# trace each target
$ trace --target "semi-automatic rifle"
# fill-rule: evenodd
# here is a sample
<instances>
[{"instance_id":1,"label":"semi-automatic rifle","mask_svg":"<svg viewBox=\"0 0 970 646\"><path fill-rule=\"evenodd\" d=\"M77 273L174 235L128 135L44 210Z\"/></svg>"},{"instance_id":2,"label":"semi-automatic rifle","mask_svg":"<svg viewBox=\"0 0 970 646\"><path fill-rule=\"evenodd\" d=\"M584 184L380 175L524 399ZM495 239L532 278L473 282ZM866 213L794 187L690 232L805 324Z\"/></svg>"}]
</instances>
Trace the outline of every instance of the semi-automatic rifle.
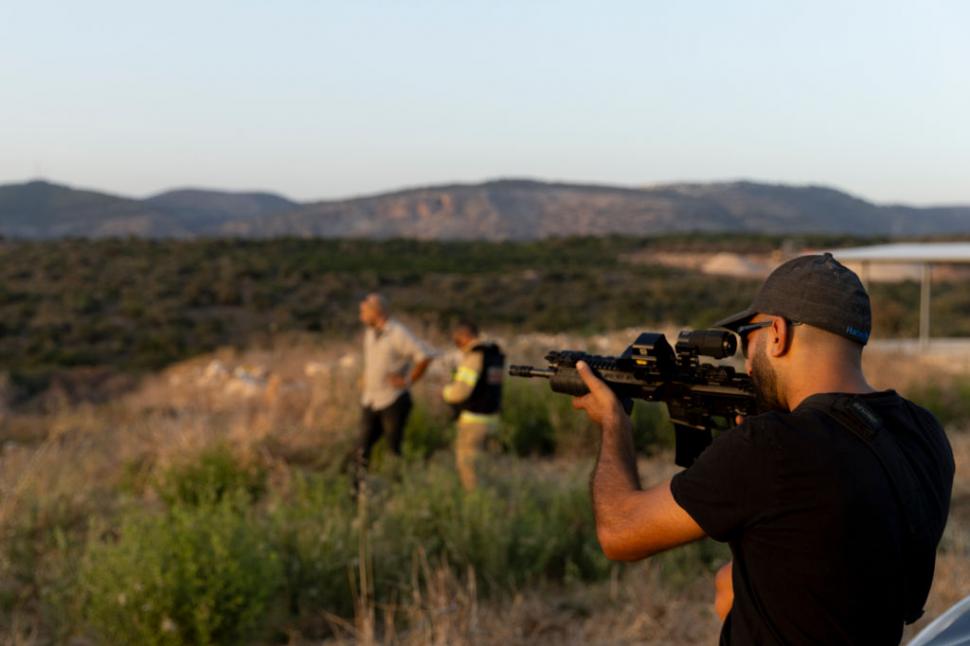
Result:
<instances>
[{"instance_id":1,"label":"semi-automatic rifle","mask_svg":"<svg viewBox=\"0 0 970 646\"><path fill-rule=\"evenodd\" d=\"M736 339L733 333L725 330L680 331L676 345L673 349L662 333L644 332L618 357L591 355L580 351L562 350L549 352L545 358L549 365L546 369L512 364L509 369L510 376L548 378L553 392L582 396L589 392L576 369L576 363L581 360L586 362L595 374L607 384L620 399L629 413L633 399L666 403L675 433L675 463L681 466L690 466L713 439L713 433L734 427L736 415L748 416L756 412L754 392L750 377L729 366L699 362L701 356L719 359L731 356L736 352Z\"/></svg>"}]
</instances>

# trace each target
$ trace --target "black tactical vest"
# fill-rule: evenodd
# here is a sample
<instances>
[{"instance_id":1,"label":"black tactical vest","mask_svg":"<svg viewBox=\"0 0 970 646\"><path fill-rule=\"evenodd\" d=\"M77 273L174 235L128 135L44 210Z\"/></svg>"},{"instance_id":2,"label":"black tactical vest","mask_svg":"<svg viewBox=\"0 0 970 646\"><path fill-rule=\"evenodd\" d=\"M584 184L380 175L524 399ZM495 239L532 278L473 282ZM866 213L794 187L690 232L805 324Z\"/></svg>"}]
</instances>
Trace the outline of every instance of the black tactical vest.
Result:
<instances>
[{"instance_id":1,"label":"black tactical vest","mask_svg":"<svg viewBox=\"0 0 970 646\"><path fill-rule=\"evenodd\" d=\"M479 343L470 349L474 352L483 352L483 366L473 390L469 396L461 405L461 409L480 414L490 414L499 412L501 405L501 393L505 359L504 355L495 343Z\"/></svg>"}]
</instances>

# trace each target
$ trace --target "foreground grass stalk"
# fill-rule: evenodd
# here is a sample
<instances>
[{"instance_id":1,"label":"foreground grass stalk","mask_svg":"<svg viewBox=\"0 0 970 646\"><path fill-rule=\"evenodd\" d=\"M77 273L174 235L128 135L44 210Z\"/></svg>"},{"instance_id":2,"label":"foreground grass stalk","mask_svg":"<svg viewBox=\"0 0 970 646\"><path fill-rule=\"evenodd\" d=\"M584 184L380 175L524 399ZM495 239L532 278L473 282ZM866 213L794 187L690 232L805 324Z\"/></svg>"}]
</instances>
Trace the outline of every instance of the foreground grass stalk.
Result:
<instances>
[{"instance_id":1,"label":"foreground grass stalk","mask_svg":"<svg viewBox=\"0 0 970 646\"><path fill-rule=\"evenodd\" d=\"M360 487L357 498L358 550L357 594L355 600L355 621L358 643L362 646L370 646L375 643L375 611L373 599L373 576L369 542L368 519L368 490L366 477L360 479Z\"/></svg>"}]
</instances>

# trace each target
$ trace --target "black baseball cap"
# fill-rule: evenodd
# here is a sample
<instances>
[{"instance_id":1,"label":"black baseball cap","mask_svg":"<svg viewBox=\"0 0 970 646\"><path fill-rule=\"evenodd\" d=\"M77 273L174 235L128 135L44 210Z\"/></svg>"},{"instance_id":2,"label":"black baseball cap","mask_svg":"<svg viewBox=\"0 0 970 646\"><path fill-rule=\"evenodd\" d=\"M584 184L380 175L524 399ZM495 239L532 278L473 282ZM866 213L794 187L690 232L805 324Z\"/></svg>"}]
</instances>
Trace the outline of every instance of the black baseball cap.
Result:
<instances>
[{"instance_id":1,"label":"black baseball cap","mask_svg":"<svg viewBox=\"0 0 970 646\"><path fill-rule=\"evenodd\" d=\"M868 341L871 330L871 310L869 296L857 275L833 258L829 252L819 255L806 255L787 261L772 272L758 291L750 307L718 322L713 326L734 330L748 322L758 313L780 316L840 335L863 345Z\"/></svg>"}]
</instances>

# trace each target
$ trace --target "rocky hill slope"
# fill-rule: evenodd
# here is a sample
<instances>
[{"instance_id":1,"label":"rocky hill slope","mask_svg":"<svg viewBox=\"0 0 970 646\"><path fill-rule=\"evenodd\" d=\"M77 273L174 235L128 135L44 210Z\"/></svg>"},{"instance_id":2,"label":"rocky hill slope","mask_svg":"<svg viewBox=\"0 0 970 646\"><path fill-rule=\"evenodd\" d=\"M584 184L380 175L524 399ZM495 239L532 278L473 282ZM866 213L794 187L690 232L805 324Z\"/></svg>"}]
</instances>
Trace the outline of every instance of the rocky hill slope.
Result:
<instances>
[{"instance_id":1,"label":"rocky hill slope","mask_svg":"<svg viewBox=\"0 0 970 646\"><path fill-rule=\"evenodd\" d=\"M539 182L528 180L498 180L475 184L459 184L416 188L378 195L300 204L274 194L190 190L170 191L141 201L41 182L0 186L0 235L13 238L103 237L112 236L169 237L220 236L260 238L281 236L446 239L528 240L562 236L621 234L646 235L690 231L713 231L766 233L827 233L900 236L970 234L970 206L923 208L894 205L878 205L827 187L774 185L745 182L671 185L641 188Z\"/></svg>"}]
</instances>

